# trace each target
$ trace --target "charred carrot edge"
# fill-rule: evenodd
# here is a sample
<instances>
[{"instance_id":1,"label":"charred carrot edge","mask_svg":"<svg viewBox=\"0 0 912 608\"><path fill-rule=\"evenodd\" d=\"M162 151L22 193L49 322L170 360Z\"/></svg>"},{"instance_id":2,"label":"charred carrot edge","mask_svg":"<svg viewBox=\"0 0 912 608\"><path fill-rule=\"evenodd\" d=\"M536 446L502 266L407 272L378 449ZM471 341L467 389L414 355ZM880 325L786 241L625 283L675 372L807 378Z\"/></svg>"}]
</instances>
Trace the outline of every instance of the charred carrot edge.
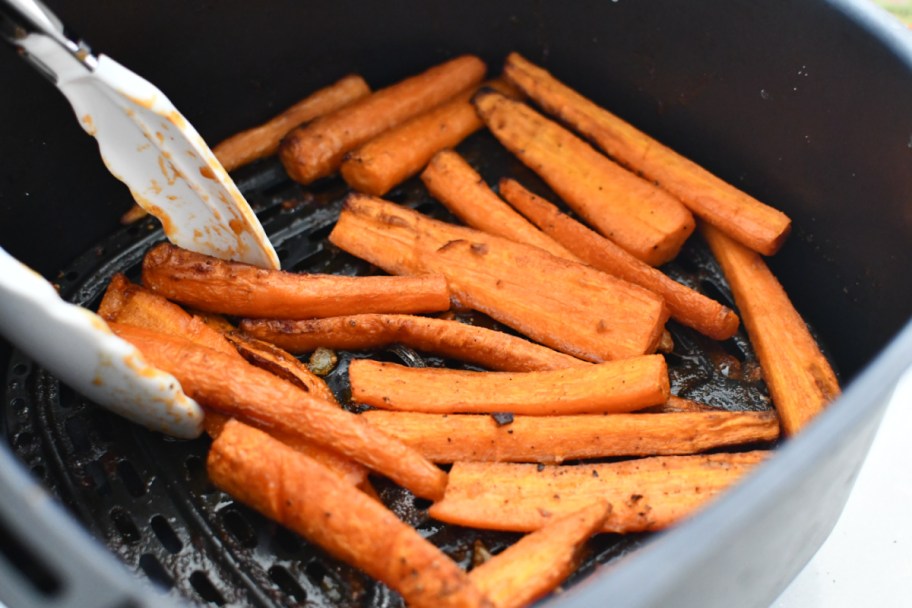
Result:
<instances>
[{"instance_id":1,"label":"charred carrot edge","mask_svg":"<svg viewBox=\"0 0 912 608\"><path fill-rule=\"evenodd\" d=\"M295 386L243 361L193 343L185 339L127 325L110 323L115 333L134 345L151 364L175 376L185 392L203 406L223 415L249 421L259 427L305 438L315 443L337 451L392 479L418 496L433 498L440 497L446 484L446 474L407 446L370 426L367 422L337 406L311 396Z\"/></svg>"},{"instance_id":2,"label":"charred carrot edge","mask_svg":"<svg viewBox=\"0 0 912 608\"><path fill-rule=\"evenodd\" d=\"M352 188L371 195L381 196L403 181L421 171L435 153L441 150L454 147L467 137L481 128L483 124L470 100L476 89L472 89L375 137L346 155L340 167L341 176ZM504 81L495 80L485 84L513 97L519 93Z\"/></svg>"},{"instance_id":3,"label":"charred carrot edge","mask_svg":"<svg viewBox=\"0 0 912 608\"><path fill-rule=\"evenodd\" d=\"M298 274L276 270L267 270L237 262L231 262L178 248L168 243L162 243L148 251L143 261L142 280L147 287L169 299L206 311L249 317L288 318L304 318L375 312L434 312L448 310L450 303L446 280L441 275L432 275L405 277L367 276L356 277L314 274Z\"/></svg>"},{"instance_id":4,"label":"charred carrot edge","mask_svg":"<svg viewBox=\"0 0 912 608\"><path fill-rule=\"evenodd\" d=\"M500 194L521 213L547 234L593 267L648 289L662 296L668 307L672 318L716 340L728 339L734 335L739 325L738 316L729 308L672 279L659 270L639 260L608 239L601 236L562 212L553 204L529 191L513 179L505 178L499 184Z\"/></svg>"},{"instance_id":5,"label":"charred carrot edge","mask_svg":"<svg viewBox=\"0 0 912 608\"><path fill-rule=\"evenodd\" d=\"M367 97L315 120L290 132L280 144L279 153L282 163L292 179L304 184L329 175L338 169L345 154L386 130L426 111L481 82L487 67L477 56L465 55L428 69L424 72L377 91Z\"/></svg>"},{"instance_id":6,"label":"charred carrot edge","mask_svg":"<svg viewBox=\"0 0 912 608\"><path fill-rule=\"evenodd\" d=\"M669 377L664 358L660 355L644 355L582 367L533 372L488 372L433 368L414 368L366 359L352 360L349 367L349 377L353 401L384 409L444 414L455 413L490 413L505 412L535 416L551 416L561 414L606 413L628 412L665 402L669 395Z\"/></svg>"},{"instance_id":7,"label":"charred carrot edge","mask_svg":"<svg viewBox=\"0 0 912 608\"><path fill-rule=\"evenodd\" d=\"M421 175L421 179L432 196L443 204L466 224L484 232L541 248L556 256L574 261L581 260L552 237L544 233L501 200L462 156L452 150L443 150L434 156Z\"/></svg>"},{"instance_id":8,"label":"charred carrot edge","mask_svg":"<svg viewBox=\"0 0 912 608\"><path fill-rule=\"evenodd\" d=\"M241 166L273 154L277 151L281 140L288 132L302 124L345 106L370 94L370 88L361 76L352 74L344 77L338 81L311 94L263 124L236 134L224 140L213 148L213 152L226 170L231 171Z\"/></svg>"},{"instance_id":9,"label":"charred carrot edge","mask_svg":"<svg viewBox=\"0 0 912 608\"><path fill-rule=\"evenodd\" d=\"M381 504L345 483L314 461L258 430L235 421L229 421L214 442L207 459L207 470L214 484L241 502L300 534L335 557L354 566L399 592L408 604L414 606L491 606L469 580L467 575L452 560Z\"/></svg>"},{"instance_id":10,"label":"charred carrot edge","mask_svg":"<svg viewBox=\"0 0 912 608\"><path fill-rule=\"evenodd\" d=\"M499 420L494 416L463 414L436 414L386 411L378 409L362 413L368 422L412 447L434 463L450 463L462 461L560 463L564 461L626 456L688 455L719 448L776 441L779 435L779 423L775 412L688 412L678 413L538 416L514 416Z\"/></svg>"},{"instance_id":11,"label":"charred carrot edge","mask_svg":"<svg viewBox=\"0 0 912 608\"><path fill-rule=\"evenodd\" d=\"M540 529L524 537L514 544L471 571L469 577L472 583L493 602L497 608L519 608L530 604L551 592L579 566L585 542L600 530L612 509L606 501L598 499L590 505L568 515L555 519Z\"/></svg>"},{"instance_id":12,"label":"charred carrot edge","mask_svg":"<svg viewBox=\"0 0 912 608\"><path fill-rule=\"evenodd\" d=\"M779 249L790 231L791 221L785 214L761 202L722 180L692 161L677 153L557 80L549 73L516 53L511 53L505 62L504 75L545 110L578 131L621 164L651 180L683 202L692 212L750 248L770 256Z\"/></svg>"},{"instance_id":13,"label":"charred carrot edge","mask_svg":"<svg viewBox=\"0 0 912 608\"><path fill-rule=\"evenodd\" d=\"M288 381L316 397L331 403L337 403L335 396L324 380L318 376L291 354L272 344L235 331L225 334L226 338L246 360L256 366L267 370L279 377Z\"/></svg>"},{"instance_id":14,"label":"charred carrot edge","mask_svg":"<svg viewBox=\"0 0 912 608\"><path fill-rule=\"evenodd\" d=\"M383 347L395 343L400 343L424 352L473 363L489 369L504 371L534 371L584 366L589 363L551 349L500 331L469 325L458 321L410 315L376 314L365 314L318 319L298 320L243 320L239 327L242 332L278 346L292 353L302 354L320 347L342 350L360 350Z\"/></svg>"},{"instance_id":15,"label":"charred carrot edge","mask_svg":"<svg viewBox=\"0 0 912 608\"><path fill-rule=\"evenodd\" d=\"M672 395L671 395L665 403L647 408L638 411L638 413L667 413L690 412L723 412L728 410L719 407Z\"/></svg>"},{"instance_id":16,"label":"charred carrot edge","mask_svg":"<svg viewBox=\"0 0 912 608\"><path fill-rule=\"evenodd\" d=\"M710 225L702 224L701 229L729 284L756 354L773 402L779 414L786 435L796 434L840 394L838 379L801 317L792 304L786 292L760 256Z\"/></svg>"},{"instance_id":17,"label":"charred carrot edge","mask_svg":"<svg viewBox=\"0 0 912 608\"><path fill-rule=\"evenodd\" d=\"M564 201L602 234L642 261L654 266L662 264L674 258L695 227L694 218L685 206L669 194L616 164L567 130L538 113L526 104L512 100L494 91L482 90L473 97L473 102L486 125L496 138L522 162L540 176Z\"/></svg>"},{"instance_id":18,"label":"charred carrot edge","mask_svg":"<svg viewBox=\"0 0 912 608\"><path fill-rule=\"evenodd\" d=\"M662 334L668 313L661 298L648 291L581 264L557 258L539 249L467 228L437 221L389 202L353 192L348 196L337 223L329 238L335 245L394 274L440 273L445 275L453 298L463 306L480 311L542 344L578 358L596 362L653 352Z\"/></svg>"},{"instance_id":19,"label":"charred carrot edge","mask_svg":"<svg viewBox=\"0 0 912 608\"><path fill-rule=\"evenodd\" d=\"M749 452L683 456L659 456L613 463L576 465L551 465L459 462L452 465L445 497L430 507L429 515L442 522L476 528L523 532L537 530L556 517L576 511L598 498L605 498L613 509L601 531L609 533L628 533L661 530L689 516L739 480L768 456L768 451Z\"/></svg>"}]
</instances>

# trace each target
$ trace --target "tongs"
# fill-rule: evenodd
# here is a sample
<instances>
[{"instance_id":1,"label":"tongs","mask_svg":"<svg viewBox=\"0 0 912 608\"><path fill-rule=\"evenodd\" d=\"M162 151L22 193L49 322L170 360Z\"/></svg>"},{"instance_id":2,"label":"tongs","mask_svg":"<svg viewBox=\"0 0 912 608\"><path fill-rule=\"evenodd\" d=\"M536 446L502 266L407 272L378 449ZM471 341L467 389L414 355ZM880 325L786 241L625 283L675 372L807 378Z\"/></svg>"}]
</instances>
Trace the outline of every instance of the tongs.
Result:
<instances>
[{"instance_id":1,"label":"tongs","mask_svg":"<svg viewBox=\"0 0 912 608\"><path fill-rule=\"evenodd\" d=\"M279 268L278 257L252 209L200 135L155 86L103 54L95 56L83 41L71 35L51 11L35 0L0 0L0 31L22 56L53 82L69 100L83 128L97 140L102 158L112 174L126 184L138 204L161 221L168 240L181 247L221 258L245 262L267 268ZM150 428L183 438L192 438L200 434L203 414L198 404L183 393L176 378L147 364L133 346L117 337L97 314L62 300L51 284L16 260L0 247L0 332L25 353L79 393L117 413Z\"/></svg>"}]
</instances>

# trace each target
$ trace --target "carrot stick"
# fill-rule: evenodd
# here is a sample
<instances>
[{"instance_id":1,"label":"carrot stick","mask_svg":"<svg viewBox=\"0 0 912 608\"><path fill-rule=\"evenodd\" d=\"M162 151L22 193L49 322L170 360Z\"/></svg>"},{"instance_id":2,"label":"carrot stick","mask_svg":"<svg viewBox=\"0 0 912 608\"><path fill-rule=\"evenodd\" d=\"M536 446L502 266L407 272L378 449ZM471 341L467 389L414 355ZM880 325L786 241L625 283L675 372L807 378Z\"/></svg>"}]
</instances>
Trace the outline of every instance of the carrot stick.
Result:
<instances>
[{"instance_id":1,"label":"carrot stick","mask_svg":"<svg viewBox=\"0 0 912 608\"><path fill-rule=\"evenodd\" d=\"M163 243L148 251L143 262L142 280L147 287L169 299L206 311L249 317L302 318L373 312L431 312L449 309L449 294L444 277L431 275L407 277L367 276L359 277L313 274L299 274L275 270L268 270L237 262L231 262L178 248L168 243Z\"/></svg>"},{"instance_id":2,"label":"carrot stick","mask_svg":"<svg viewBox=\"0 0 912 608\"><path fill-rule=\"evenodd\" d=\"M723 412L727 411L722 408L672 395L671 395L665 403L655 406L639 410L639 413L666 413L689 412Z\"/></svg>"},{"instance_id":3,"label":"carrot stick","mask_svg":"<svg viewBox=\"0 0 912 608\"><path fill-rule=\"evenodd\" d=\"M426 111L481 82L486 70L485 64L475 56L465 55L436 66L422 73L375 92L363 99L317 119L290 132L280 144L279 154L285 168L292 179L304 184L329 175L338 169L345 154L386 130Z\"/></svg>"},{"instance_id":4,"label":"carrot stick","mask_svg":"<svg viewBox=\"0 0 912 608\"><path fill-rule=\"evenodd\" d=\"M534 372L486 372L433 368L412 368L396 364L360 359L350 361L349 376L353 400L379 408L403 411L435 413L490 413L505 412L535 416L547 416L559 414L606 413L628 412L665 402L669 395L669 377L664 358L660 355L644 355L582 367Z\"/></svg>"},{"instance_id":5,"label":"carrot stick","mask_svg":"<svg viewBox=\"0 0 912 608\"><path fill-rule=\"evenodd\" d=\"M435 155L422 173L421 178L431 195L442 203L466 224L484 232L541 248L556 256L574 261L581 261L563 245L537 228L515 211L495 194L476 171L456 151L444 150Z\"/></svg>"},{"instance_id":6,"label":"carrot stick","mask_svg":"<svg viewBox=\"0 0 912 608\"><path fill-rule=\"evenodd\" d=\"M788 217L779 211L764 204L720 179L692 161L687 159L555 79L551 74L515 53L511 53L506 60L504 75L544 109L585 136L618 162L650 180L679 199L695 214L747 246L766 255L771 255L779 249L789 232L791 223Z\"/></svg>"},{"instance_id":7,"label":"carrot stick","mask_svg":"<svg viewBox=\"0 0 912 608\"><path fill-rule=\"evenodd\" d=\"M815 417L826 405L840 394L839 384L834 372L779 282L759 255L728 237L716 228L703 224L701 229L729 284L756 354L773 402L779 414L784 432L793 436Z\"/></svg>"},{"instance_id":8,"label":"carrot stick","mask_svg":"<svg viewBox=\"0 0 912 608\"><path fill-rule=\"evenodd\" d=\"M723 340L732 337L740 324L737 315L729 308L672 279L659 270L641 261L608 239L601 236L562 212L550 202L532 193L514 180L507 178L500 181L499 191L506 200L548 235L569 249L586 263L598 269L650 290L663 297L672 317L681 323L717 340Z\"/></svg>"},{"instance_id":9,"label":"carrot stick","mask_svg":"<svg viewBox=\"0 0 912 608\"><path fill-rule=\"evenodd\" d=\"M377 501L341 481L316 462L256 429L231 420L212 444L207 461L207 470L214 484L241 502L296 532L337 558L356 567L400 593L410 606L449 606L470 607L491 605L469 580L467 575L453 561Z\"/></svg>"},{"instance_id":10,"label":"carrot stick","mask_svg":"<svg viewBox=\"0 0 912 608\"><path fill-rule=\"evenodd\" d=\"M395 186L421 171L435 153L441 150L454 147L471 134L480 129L483 124L470 100L476 89L472 89L456 96L452 99L381 134L346 155L340 169L341 176L352 188L371 195L382 196ZM507 94L515 95L515 91L504 82L495 80L485 84Z\"/></svg>"},{"instance_id":11,"label":"carrot stick","mask_svg":"<svg viewBox=\"0 0 912 608\"><path fill-rule=\"evenodd\" d=\"M563 200L601 233L638 258L651 265L659 265L673 259L695 227L693 216L679 201L647 181L619 166L567 130L536 112L528 106L490 90L482 90L473 98L476 108L489 129L500 142L543 179Z\"/></svg>"},{"instance_id":12,"label":"carrot stick","mask_svg":"<svg viewBox=\"0 0 912 608\"><path fill-rule=\"evenodd\" d=\"M446 474L409 447L370 426L367 422L337 406L316 398L266 371L216 351L196 345L188 340L122 324L111 323L115 333L134 345L151 364L175 376L185 392L204 407L228 416L250 421L261 428L306 438L318 444L335 450L390 478L419 496L433 498L440 496L446 483Z\"/></svg>"},{"instance_id":13,"label":"carrot stick","mask_svg":"<svg viewBox=\"0 0 912 608\"><path fill-rule=\"evenodd\" d=\"M451 414L437 414L387 411L377 409L360 414L371 424L415 449L434 463L450 463L462 461L559 463L563 461L626 456L685 455L719 448L774 441L779 435L778 419L774 412L702 412L639 414L532 416L514 416L501 425L494 416Z\"/></svg>"},{"instance_id":14,"label":"carrot stick","mask_svg":"<svg viewBox=\"0 0 912 608\"><path fill-rule=\"evenodd\" d=\"M430 507L429 515L442 522L477 528L524 532L537 530L556 517L574 512L599 498L605 498L613 508L601 531L611 533L631 533L664 529L690 515L736 482L768 456L766 450L753 452L682 456L660 456L605 464L567 465L550 465L460 462L452 465L445 497Z\"/></svg>"},{"instance_id":15,"label":"carrot stick","mask_svg":"<svg viewBox=\"0 0 912 608\"><path fill-rule=\"evenodd\" d=\"M382 314L364 314L319 319L297 320L243 320L240 324L241 331L249 335L274 344L294 354L302 354L320 347L341 350L360 350L384 347L394 343L400 343L424 352L473 363L489 369L504 371L532 371L584 366L586 362L506 333L455 321L421 316Z\"/></svg>"},{"instance_id":16,"label":"carrot stick","mask_svg":"<svg viewBox=\"0 0 912 608\"><path fill-rule=\"evenodd\" d=\"M480 311L542 344L579 358L596 362L653 352L660 338L668 313L661 298L650 292L578 263L556 258L539 249L467 228L433 220L416 212L367 195L352 193L347 198L339 220L329 238L335 245L394 274L440 273L445 275L451 294L461 305Z\"/></svg>"},{"instance_id":17,"label":"carrot stick","mask_svg":"<svg viewBox=\"0 0 912 608\"><path fill-rule=\"evenodd\" d=\"M497 608L518 608L529 605L552 591L573 572L579 563L586 540L602 528L611 510L610 504L603 500L595 500L593 504L571 514L555 519L540 529L524 537L514 544L471 571L468 576L472 583L493 602Z\"/></svg>"},{"instance_id":18,"label":"carrot stick","mask_svg":"<svg viewBox=\"0 0 912 608\"><path fill-rule=\"evenodd\" d=\"M349 75L332 84L316 91L265 123L256 127L240 132L224 140L213 148L214 153L226 171L232 171L241 166L273 154L278 150L280 141L288 132L302 124L347 105L370 94L370 88L360 75Z\"/></svg>"}]
</instances>

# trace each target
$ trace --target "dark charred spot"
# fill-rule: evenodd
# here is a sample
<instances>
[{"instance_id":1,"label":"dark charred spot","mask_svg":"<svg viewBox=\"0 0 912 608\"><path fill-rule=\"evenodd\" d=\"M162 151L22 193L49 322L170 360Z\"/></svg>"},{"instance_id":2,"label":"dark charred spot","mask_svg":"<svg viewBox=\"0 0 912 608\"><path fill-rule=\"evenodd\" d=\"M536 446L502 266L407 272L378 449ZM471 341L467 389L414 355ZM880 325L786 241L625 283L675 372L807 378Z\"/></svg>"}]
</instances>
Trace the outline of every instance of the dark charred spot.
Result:
<instances>
[{"instance_id":1,"label":"dark charred spot","mask_svg":"<svg viewBox=\"0 0 912 608\"><path fill-rule=\"evenodd\" d=\"M499 427L511 424L514 419L513 414L509 412L495 412L491 414L491 416Z\"/></svg>"}]
</instances>

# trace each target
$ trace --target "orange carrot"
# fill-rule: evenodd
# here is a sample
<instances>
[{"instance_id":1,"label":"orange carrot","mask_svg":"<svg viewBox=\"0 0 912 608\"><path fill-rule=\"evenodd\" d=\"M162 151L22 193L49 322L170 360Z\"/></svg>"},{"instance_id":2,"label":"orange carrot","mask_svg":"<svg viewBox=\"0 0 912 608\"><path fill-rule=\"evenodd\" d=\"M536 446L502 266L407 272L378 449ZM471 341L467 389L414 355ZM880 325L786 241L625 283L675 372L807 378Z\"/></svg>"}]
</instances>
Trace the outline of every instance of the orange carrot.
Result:
<instances>
[{"instance_id":1,"label":"orange carrot","mask_svg":"<svg viewBox=\"0 0 912 608\"><path fill-rule=\"evenodd\" d=\"M584 361L506 333L455 321L421 316L385 314L364 314L308 320L243 320L240 324L241 331L296 354L310 352L320 347L343 350L359 350L384 347L394 343L400 343L424 352L473 363L489 369L504 371L535 371L589 365Z\"/></svg>"},{"instance_id":2,"label":"orange carrot","mask_svg":"<svg viewBox=\"0 0 912 608\"><path fill-rule=\"evenodd\" d=\"M337 246L394 274L441 273L445 275L452 295L462 305L482 312L538 342L575 357L596 362L653 352L660 338L668 314L661 299L652 293L581 264L556 258L539 249L467 228L433 220L416 212L367 195L352 193L347 198L339 220L329 238Z\"/></svg>"},{"instance_id":3,"label":"orange carrot","mask_svg":"<svg viewBox=\"0 0 912 608\"><path fill-rule=\"evenodd\" d=\"M612 463L576 465L550 465L459 462L452 466L444 498L431 506L428 514L442 522L471 527L522 532L537 530L556 517L574 512L600 498L607 500L613 509L601 531L611 533L627 533L661 530L689 516L735 483L768 456L766 451L684 456L660 456Z\"/></svg>"},{"instance_id":4,"label":"orange carrot","mask_svg":"<svg viewBox=\"0 0 912 608\"><path fill-rule=\"evenodd\" d=\"M590 505L568 515L555 519L540 529L524 537L514 544L474 569L469 574L470 581L499 608L518 608L528 605L554 590L578 566L586 540L602 528L611 510L610 504L603 500L596 500Z\"/></svg>"},{"instance_id":5,"label":"orange carrot","mask_svg":"<svg viewBox=\"0 0 912 608\"><path fill-rule=\"evenodd\" d=\"M692 212L749 247L766 255L771 255L779 249L790 230L791 222L786 215L764 204L720 179L692 161L682 156L557 80L549 73L516 53L511 53L506 60L504 75L538 104L592 141L615 160L647 178L682 201Z\"/></svg>"},{"instance_id":6,"label":"orange carrot","mask_svg":"<svg viewBox=\"0 0 912 608\"><path fill-rule=\"evenodd\" d=\"M547 200L537 196L512 179L502 179L499 186L501 195L544 232L569 249L586 263L598 269L648 289L663 297L672 317L681 323L717 340L723 340L732 337L740 324L737 315L729 308L672 279L660 271L634 257L611 241L604 238L562 212Z\"/></svg>"},{"instance_id":7,"label":"orange carrot","mask_svg":"<svg viewBox=\"0 0 912 608\"><path fill-rule=\"evenodd\" d=\"M431 312L449 309L449 294L444 277L430 275L409 277L366 276L358 277L312 274L298 274L275 270L268 270L237 262L231 262L178 248L168 243L162 243L149 251L144 258L142 280L146 286L169 299L206 311L249 317L302 318L373 312Z\"/></svg>"},{"instance_id":8,"label":"orange carrot","mask_svg":"<svg viewBox=\"0 0 912 608\"><path fill-rule=\"evenodd\" d=\"M628 456L678 455L694 454L712 449L775 441L779 434L778 419L774 412L693 412L679 413L537 416L513 416L499 419L495 416L398 412L379 410L362 412L369 423L415 449L431 461L441 463L464 461L558 463L573 460Z\"/></svg>"},{"instance_id":9,"label":"orange carrot","mask_svg":"<svg viewBox=\"0 0 912 608\"><path fill-rule=\"evenodd\" d=\"M446 484L446 474L410 448L372 427L361 418L325 401L316 398L266 371L216 351L196 345L185 339L127 325L110 323L115 333L134 345L151 364L175 376L185 392L204 407L224 415L250 421L263 429L302 437L339 452L390 478L419 496L434 498L440 496Z\"/></svg>"},{"instance_id":10,"label":"orange carrot","mask_svg":"<svg viewBox=\"0 0 912 608\"><path fill-rule=\"evenodd\" d=\"M338 169L345 154L386 130L426 111L481 82L486 70L485 64L476 56L466 55L451 60L378 91L359 101L317 119L290 132L280 144L279 155L286 170L293 179L304 184L329 175Z\"/></svg>"},{"instance_id":11,"label":"orange carrot","mask_svg":"<svg viewBox=\"0 0 912 608\"><path fill-rule=\"evenodd\" d=\"M352 188L371 195L382 196L395 186L421 171L435 153L441 150L454 147L464 139L484 125L469 100L476 90L472 89L456 96L449 101L379 135L346 155L340 169L341 176ZM515 91L503 81L492 81L486 84L515 97Z\"/></svg>"},{"instance_id":12,"label":"orange carrot","mask_svg":"<svg viewBox=\"0 0 912 608\"><path fill-rule=\"evenodd\" d=\"M541 248L556 256L575 261L580 259L562 245L538 229L506 204L492 191L477 172L456 151L444 150L435 155L422 173L421 178L431 195L442 203L466 224L484 232Z\"/></svg>"},{"instance_id":13,"label":"orange carrot","mask_svg":"<svg viewBox=\"0 0 912 608\"><path fill-rule=\"evenodd\" d=\"M441 413L488 413L505 412L535 416L547 416L560 414L605 413L628 412L665 402L669 395L669 383L667 366L662 355L644 355L582 367L534 372L485 372L432 368L415 368L358 358L350 363L349 376L353 400L379 408L416 412Z\"/></svg>"},{"instance_id":14,"label":"orange carrot","mask_svg":"<svg viewBox=\"0 0 912 608\"><path fill-rule=\"evenodd\" d=\"M779 282L759 255L710 225L701 225L702 232L719 263L732 291L760 365L773 402L779 414L784 432L788 435L794 435L813 419L826 405L840 394L839 384L834 372Z\"/></svg>"},{"instance_id":15,"label":"orange carrot","mask_svg":"<svg viewBox=\"0 0 912 608\"><path fill-rule=\"evenodd\" d=\"M397 591L410 606L436 606L471 607L491 605L454 562L380 503L341 481L318 463L256 429L231 420L213 443L207 462L207 470L213 482L236 499L305 537L335 557L358 568Z\"/></svg>"},{"instance_id":16,"label":"orange carrot","mask_svg":"<svg viewBox=\"0 0 912 608\"><path fill-rule=\"evenodd\" d=\"M231 136L214 147L213 152L226 170L231 171L241 166L273 154L278 150L280 141L288 132L302 124L347 105L370 94L370 88L360 75L349 75L332 84L316 91L265 123Z\"/></svg>"},{"instance_id":17,"label":"orange carrot","mask_svg":"<svg viewBox=\"0 0 912 608\"><path fill-rule=\"evenodd\" d=\"M536 112L528 106L490 90L482 90L473 98L476 108L490 131L529 168L538 173L563 200L601 233L638 258L651 265L659 265L672 259L695 228L693 216L679 201L647 181L619 166L567 130Z\"/></svg>"}]
</instances>

